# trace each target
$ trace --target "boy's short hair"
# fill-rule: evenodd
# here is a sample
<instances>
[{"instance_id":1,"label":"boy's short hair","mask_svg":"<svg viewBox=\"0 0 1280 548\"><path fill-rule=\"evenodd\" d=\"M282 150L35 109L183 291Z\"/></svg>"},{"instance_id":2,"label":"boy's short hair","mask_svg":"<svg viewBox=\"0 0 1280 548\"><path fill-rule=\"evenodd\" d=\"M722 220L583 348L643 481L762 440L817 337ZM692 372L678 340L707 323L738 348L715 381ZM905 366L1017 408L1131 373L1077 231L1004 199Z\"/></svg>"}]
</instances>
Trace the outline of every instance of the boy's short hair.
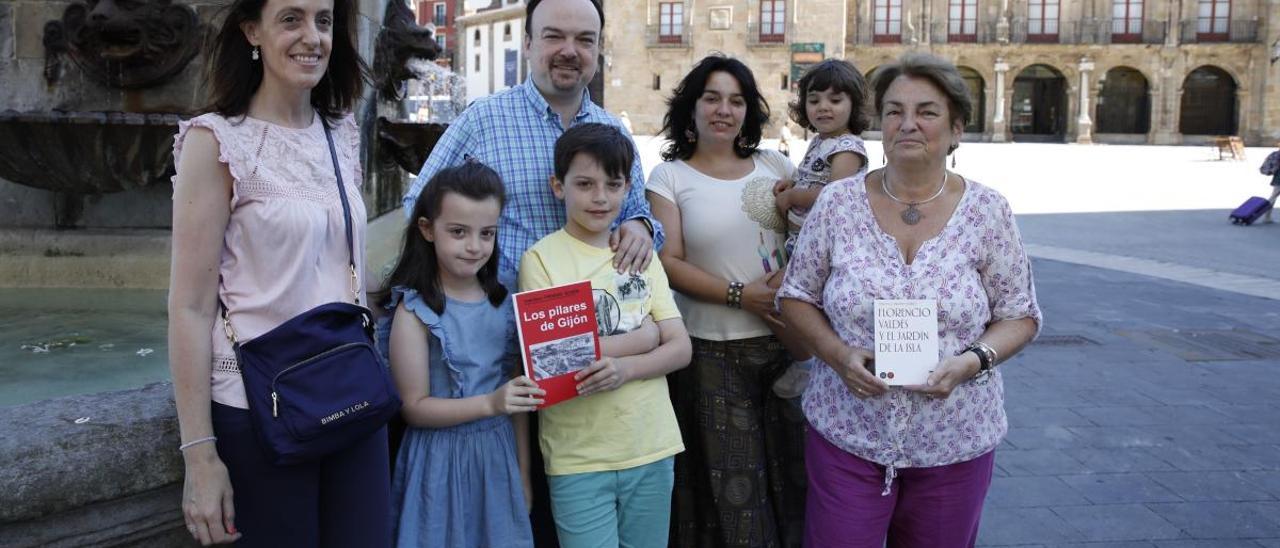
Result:
<instances>
[{"instance_id":1,"label":"boy's short hair","mask_svg":"<svg viewBox=\"0 0 1280 548\"><path fill-rule=\"evenodd\" d=\"M554 172L557 179L564 181L570 165L577 155L586 154L596 161L607 175L612 178L620 177L630 182L631 173L635 160L635 153L631 140L619 129L610 125L598 123L585 123L572 126L557 140L554 150Z\"/></svg>"}]
</instances>

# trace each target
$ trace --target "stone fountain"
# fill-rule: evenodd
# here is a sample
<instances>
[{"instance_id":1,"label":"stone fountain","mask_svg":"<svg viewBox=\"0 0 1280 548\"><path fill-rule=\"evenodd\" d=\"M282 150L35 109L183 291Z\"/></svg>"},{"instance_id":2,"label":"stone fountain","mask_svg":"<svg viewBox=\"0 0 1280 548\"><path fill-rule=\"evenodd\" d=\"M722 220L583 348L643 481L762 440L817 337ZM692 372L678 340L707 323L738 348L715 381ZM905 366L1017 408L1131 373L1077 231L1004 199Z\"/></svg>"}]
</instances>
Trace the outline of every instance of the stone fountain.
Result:
<instances>
[{"instance_id":1,"label":"stone fountain","mask_svg":"<svg viewBox=\"0 0 1280 548\"><path fill-rule=\"evenodd\" d=\"M178 121L198 113L203 100L201 47L226 0L0 0L0 287L167 287L168 232L171 213L172 140ZM0 546L189 546L179 511L181 464L170 386L161 382L135 390L60 398L2 409L0 426ZM428 62L439 53L429 30L417 27L403 0L359 0L358 33L360 54L373 65L376 81L360 104L365 200L370 219L397 207L407 176L418 169L451 118L464 106L458 78Z\"/></svg>"}]
</instances>

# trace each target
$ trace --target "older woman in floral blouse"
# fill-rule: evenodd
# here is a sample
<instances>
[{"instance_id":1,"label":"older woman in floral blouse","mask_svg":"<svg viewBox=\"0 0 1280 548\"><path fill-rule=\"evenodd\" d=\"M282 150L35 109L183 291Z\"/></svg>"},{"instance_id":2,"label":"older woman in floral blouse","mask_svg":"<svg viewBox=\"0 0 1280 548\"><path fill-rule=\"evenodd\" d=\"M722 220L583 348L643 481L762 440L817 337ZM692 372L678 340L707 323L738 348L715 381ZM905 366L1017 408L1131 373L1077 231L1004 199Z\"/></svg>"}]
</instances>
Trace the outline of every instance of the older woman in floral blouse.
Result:
<instances>
[{"instance_id":1,"label":"older woman in floral blouse","mask_svg":"<svg viewBox=\"0 0 1280 548\"><path fill-rule=\"evenodd\" d=\"M887 164L884 169L831 184L823 191L801 234L778 296L785 321L799 331L825 366L817 368L802 401L810 427L805 448L810 487L807 500L806 546L893 547L973 546L993 466L993 450L1007 430L1001 375L995 366L1018 351L1036 335L1041 319L1029 264L1009 206L1000 193L946 170L946 157L956 149L973 107L963 80L951 63L925 54L909 54L878 72L875 104L882 123ZM874 302L880 299L927 299L937 301L940 360L925 385L891 388L873 374Z\"/></svg>"}]
</instances>

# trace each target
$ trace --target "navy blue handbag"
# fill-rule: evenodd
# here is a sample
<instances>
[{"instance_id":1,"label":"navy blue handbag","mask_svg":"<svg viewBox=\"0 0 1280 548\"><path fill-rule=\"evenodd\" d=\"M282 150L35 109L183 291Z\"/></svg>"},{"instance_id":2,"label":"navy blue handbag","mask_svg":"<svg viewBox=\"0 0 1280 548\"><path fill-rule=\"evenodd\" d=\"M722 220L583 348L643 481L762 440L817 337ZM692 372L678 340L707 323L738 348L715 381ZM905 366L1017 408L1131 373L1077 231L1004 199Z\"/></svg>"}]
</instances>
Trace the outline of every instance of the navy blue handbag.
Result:
<instances>
[{"instance_id":1,"label":"navy blue handbag","mask_svg":"<svg viewBox=\"0 0 1280 548\"><path fill-rule=\"evenodd\" d=\"M385 364L374 346L372 313L360 304L360 285L355 265L350 210L330 130L324 125L344 213L352 291L355 303L335 302L323 304L294 317L262 335L243 343L237 341L226 307L222 306L223 325L240 367L254 429L271 462L278 466L312 461L350 446L382 428L400 410L401 404Z\"/></svg>"}]
</instances>

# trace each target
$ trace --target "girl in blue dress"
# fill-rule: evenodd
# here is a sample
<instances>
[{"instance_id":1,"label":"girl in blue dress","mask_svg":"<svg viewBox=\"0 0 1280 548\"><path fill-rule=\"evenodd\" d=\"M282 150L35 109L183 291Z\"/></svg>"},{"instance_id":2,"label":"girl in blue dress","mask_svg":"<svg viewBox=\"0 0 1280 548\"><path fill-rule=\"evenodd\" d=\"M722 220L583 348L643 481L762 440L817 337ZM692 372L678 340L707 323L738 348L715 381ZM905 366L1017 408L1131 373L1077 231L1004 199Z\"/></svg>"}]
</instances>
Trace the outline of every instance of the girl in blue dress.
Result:
<instances>
[{"instance_id":1,"label":"girl in blue dress","mask_svg":"<svg viewBox=\"0 0 1280 548\"><path fill-rule=\"evenodd\" d=\"M496 231L505 193L499 175L482 164L471 162L438 173L423 189L405 233L402 254L387 284L393 288L384 305L393 312L388 345L393 376L404 405L402 415L409 427L399 449L392 485L395 537L398 546L530 546L527 413L535 409L544 394L528 377L513 375L520 369L510 294L497 280Z\"/></svg>"}]
</instances>

